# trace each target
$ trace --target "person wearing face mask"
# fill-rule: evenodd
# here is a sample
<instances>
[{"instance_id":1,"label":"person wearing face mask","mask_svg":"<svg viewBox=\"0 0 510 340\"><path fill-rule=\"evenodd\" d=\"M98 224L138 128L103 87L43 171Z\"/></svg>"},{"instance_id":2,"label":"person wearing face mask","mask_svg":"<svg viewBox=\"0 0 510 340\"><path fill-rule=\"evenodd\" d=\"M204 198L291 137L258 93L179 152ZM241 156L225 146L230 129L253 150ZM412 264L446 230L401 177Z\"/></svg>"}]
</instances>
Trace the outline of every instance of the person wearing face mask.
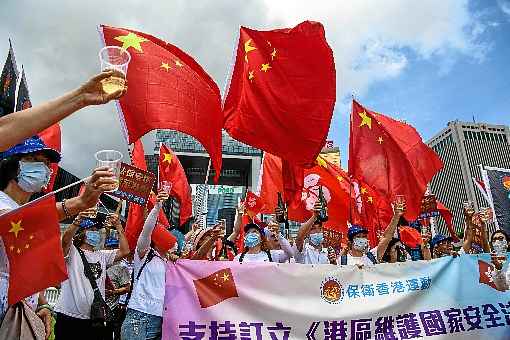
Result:
<instances>
[{"instance_id":1,"label":"person wearing face mask","mask_svg":"<svg viewBox=\"0 0 510 340\"><path fill-rule=\"evenodd\" d=\"M510 270L508 264L507 258L507 254L509 250L510 240L508 234L502 230L496 230L491 237L491 259L495 269L492 273L492 277L497 289L501 291L505 291L510 289Z\"/></svg>"},{"instance_id":2,"label":"person wearing face mask","mask_svg":"<svg viewBox=\"0 0 510 340\"><path fill-rule=\"evenodd\" d=\"M314 212L311 218L303 224L301 226L297 234L295 246L294 245L296 263L307 264L329 264L331 263L328 257L328 250L323 248L323 242L324 240L322 223L316 220L321 207L318 201L314 207ZM308 242L304 243L307 238Z\"/></svg>"},{"instance_id":3,"label":"person wearing face mask","mask_svg":"<svg viewBox=\"0 0 510 340\"><path fill-rule=\"evenodd\" d=\"M103 339L105 329L93 327L90 317L91 306L94 299L94 294L91 282L85 273L84 259L87 261L103 299L105 299L105 285L107 269L125 257L129 254L129 246L118 215L114 213L107 216L109 223L117 229L119 244L119 249L111 250L96 250L101 243L102 239L98 224L93 220L88 218L82 213L77 216L73 222L64 233L62 239L62 245L69 278L62 283L60 295L55 307L57 318L55 329L55 340L72 339L81 339L80 336L90 339Z\"/></svg>"},{"instance_id":4,"label":"person wearing face mask","mask_svg":"<svg viewBox=\"0 0 510 340\"><path fill-rule=\"evenodd\" d=\"M286 254L284 250L271 250L268 246L264 231L255 223L249 223L244 226L245 237L244 238L244 248L243 252L235 256L233 261L237 261L241 263L246 262L270 262L285 263L289 258L289 254Z\"/></svg>"},{"instance_id":5,"label":"person wearing face mask","mask_svg":"<svg viewBox=\"0 0 510 340\"><path fill-rule=\"evenodd\" d=\"M352 225L348 230L348 245L347 254L342 254L337 262L340 265L356 265L360 268L364 266L371 266L376 264L381 261L394 235L401 218L405 213L406 209L406 205L405 202L394 202L394 213L391 221L381 237L377 246L373 249L369 249L368 233L367 229L357 225Z\"/></svg>"},{"instance_id":6,"label":"person wearing face mask","mask_svg":"<svg viewBox=\"0 0 510 340\"><path fill-rule=\"evenodd\" d=\"M0 215L6 213L27 203L33 194L39 192L47 185L51 175L50 164L60 162L61 156L59 152L47 147L38 136L34 136L0 154ZM96 169L82 194L77 197L56 203L56 209L60 220L70 217L96 204L104 186L113 183L110 172L103 169ZM0 236L0 320L1 322L7 309L7 296L9 276L9 265L2 238ZM47 305L43 294L37 294L29 298L29 306L35 309L39 300L39 305ZM48 331L50 326L50 312L46 309L37 312L45 322Z\"/></svg>"},{"instance_id":7,"label":"person wearing face mask","mask_svg":"<svg viewBox=\"0 0 510 340\"><path fill-rule=\"evenodd\" d=\"M169 197L166 192L160 191L157 196L157 202L146 218L142 231L138 238L134 256L134 265L132 279L132 291L128 298L126 316L121 328L121 339L130 340L161 339L163 307L165 292L165 282L166 264L168 260L174 261L178 258L174 254L177 248L177 239L167 230L161 226L156 226L159 213L165 200Z\"/></svg>"}]
</instances>

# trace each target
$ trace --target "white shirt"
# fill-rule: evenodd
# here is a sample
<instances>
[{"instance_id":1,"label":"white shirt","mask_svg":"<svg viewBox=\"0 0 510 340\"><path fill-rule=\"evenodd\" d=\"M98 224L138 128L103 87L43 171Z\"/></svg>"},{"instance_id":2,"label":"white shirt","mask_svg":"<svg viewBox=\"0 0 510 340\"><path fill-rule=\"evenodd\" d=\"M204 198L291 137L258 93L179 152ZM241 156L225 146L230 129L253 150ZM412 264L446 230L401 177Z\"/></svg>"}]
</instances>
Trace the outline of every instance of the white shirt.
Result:
<instances>
[{"instance_id":1,"label":"white shirt","mask_svg":"<svg viewBox=\"0 0 510 340\"><path fill-rule=\"evenodd\" d=\"M0 236L0 324L3 319L6 310L7 312L8 305L7 298L8 300L9 273L9 263L2 238ZM12 199L12 198L2 191L0 191L0 215L1 215L11 210L17 209L21 206ZM31 296L25 298L25 302L34 310L37 308L38 302L39 293L36 293Z\"/></svg>"},{"instance_id":2,"label":"white shirt","mask_svg":"<svg viewBox=\"0 0 510 340\"><path fill-rule=\"evenodd\" d=\"M328 254L327 249L321 249L319 250L311 245L307 243L305 243L301 252L297 248L297 246L294 246L296 263L305 264L331 264L328 258Z\"/></svg>"},{"instance_id":3,"label":"white shirt","mask_svg":"<svg viewBox=\"0 0 510 340\"><path fill-rule=\"evenodd\" d=\"M365 253L362 257L355 257L349 254L347 254L347 265L356 265L371 266L375 265L368 257ZM370 251L376 260L377 258L377 247L374 248L370 250ZM338 256L337 260L337 264L341 266L341 256Z\"/></svg>"},{"instance_id":4,"label":"white shirt","mask_svg":"<svg viewBox=\"0 0 510 340\"><path fill-rule=\"evenodd\" d=\"M138 255L138 250L135 250L134 261L134 268L133 266L135 282L130 300L128 304L128 308L152 315L162 317L165 292L165 283L166 261L161 258L156 254L151 261L146 264L138 280L136 279L141 267L145 261L149 252L141 260Z\"/></svg>"},{"instance_id":5,"label":"white shirt","mask_svg":"<svg viewBox=\"0 0 510 340\"><path fill-rule=\"evenodd\" d=\"M256 262L269 262L269 258L266 252L260 251L259 253L253 254L246 253L243 259L243 263ZM278 263L285 263L290 257L282 250L270 250L272 261ZM236 255L233 261L240 262L240 258L242 254Z\"/></svg>"},{"instance_id":6,"label":"white shirt","mask_svg":"<svg viewBox=\"0 0 510 340\"><path fill-rule=\"evenodd\" d=\"M85 275L83 263L80 254L75 246L71 245L69 252L66 258L66 263L69 279L62 283L61 290L58 300L55 307L55 311L79 319L90 319L90 308L93 301L94 295L90 282ZM111 266L114 262L118 250L105 250L91 251L83 250L85 257L90 264L93 271L96 277L96 282L102 296L105 297L105 284L107 268Z\"/></svg>"}]
</instances>

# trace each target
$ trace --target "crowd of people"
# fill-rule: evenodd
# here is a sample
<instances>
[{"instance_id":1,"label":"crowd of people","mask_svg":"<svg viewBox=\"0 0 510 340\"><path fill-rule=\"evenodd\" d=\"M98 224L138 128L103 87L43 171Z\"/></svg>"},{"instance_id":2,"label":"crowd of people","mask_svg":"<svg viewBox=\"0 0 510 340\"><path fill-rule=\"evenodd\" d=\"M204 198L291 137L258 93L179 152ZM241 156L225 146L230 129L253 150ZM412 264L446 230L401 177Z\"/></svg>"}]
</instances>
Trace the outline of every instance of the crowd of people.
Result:
<instances>
[{"instance_id":1,"label":"crowd of people","mask_svg":"<svg viewBox=\"0 0 510 340\"><path fill-rule=\"evenodd\" d=\"M95 207L101 194L115 182L109 168L99 168L94 170L84 189L78 196L55 204L61 221L75 216L73 223L64 232L61 243L69 278L61 284L59 297L53 310L42 291L20 302L41 319L45 326L45 336L57 339L159 339L161 334L165 289L165 269L168 261L174 262L179 259L221 261L232 261L242 263L263 262L346 265L359 267L418 260L430 260L446 256L458 257L464 254L491 253L494 267L494 281L500 291L509 289L510 275L505 263L510 237L502 230L495 231L489 238L482 221L482 244L474 242L474 230L479 227L474 209L465 209L465 230L463 244L457 250L451 236L437 234L433 236L428 232L410 233L415 242L409 242L409 237L402 237L404 230L408 232L410 225L404 218L406 203L400 201L393 204L393 217L383 233L379 235L377 245L370 249L368 226L349 225L344 244L334 247L327 242L323 223L317 218L322 207L317 202L312 217L300 226L296 237L291 239L285 231L286 227L271 218L266 224L255 219L243 225L244 203L239 204L232 232L227 235L225 225L201 226L197 221L181 240L157 232L158 215L168 194L161 190L157 195L157 202L147 214L135 248L131 252L118 213L111 213L103 224L90 217L89 210ZM122 96L125 90L105 96L99 82L112 74L104 71L78 89L54 101L0 119L0 127L17 133L2 133L0 161L0 214L16 209L28 202L33 194L42 191L50 177L50 164L60 162L60 153L46 146L40 138L31 136L84 106L101 104ZM0 238L0 321L17 307L6 304L10 270L5 248ZM102 228L116 230L115 237L102 238ZM413 230L421 229L417 221L411 224Z\"/></svg>"}]
</instances>

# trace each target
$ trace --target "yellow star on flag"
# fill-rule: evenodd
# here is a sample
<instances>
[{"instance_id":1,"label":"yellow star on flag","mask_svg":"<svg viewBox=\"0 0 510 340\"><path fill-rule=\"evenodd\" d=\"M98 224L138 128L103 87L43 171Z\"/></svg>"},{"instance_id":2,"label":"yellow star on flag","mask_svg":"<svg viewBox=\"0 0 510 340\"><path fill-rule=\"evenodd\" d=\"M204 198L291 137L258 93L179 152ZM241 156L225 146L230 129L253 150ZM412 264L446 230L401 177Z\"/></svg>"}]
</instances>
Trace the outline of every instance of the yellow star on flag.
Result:
<instances>
[{"instance_id":1,"label":"yellow star on flag","mask_svg":"<svg viewBox=\"0 0 510 340\"><path fill-rule=\"evenodd\" d=\"M128 35L124 36L118 36L114 38L116 40L123 43L122 48L127 50L131 47L136 50L140 52L143 52L141 45L142 42L146 42L150 40L148 40L135 34L129 31Z\"/></svg>"},{"instance_id":2,"label":"yellow star on flag","mask_svg":"<svg viewBox=\"0 0 510 340\"><path fill-rule=\"evenodd\" d=\"M273 51L271 53L271 60L275 60L273 59L276 58L277 51L276 48L273 48Z\"/></svg>"},{"instance_id":3,"label":"yellow star on flag","mask_svg":"<svg viewBox=\"0 0 510 340\"><path fill-rule=\"evenodd\" d=\"M19 248L17 248L17 254L20 254L21 253L21 249Z\"/></svg>"},{"instance_id":4,"label":"yellow star on flag","mask_svg":"<svg viewBox=\"0 0 510 340\"><path fill-rule=\"evenodd\" d=\"M359 127L361 127L365 125L368 126L369 129L371 129L371 126L372 120L367 114L364 110L363 112L358 113L358 114L362 120L362 121Z\"/></svg>"},{"instance_id":5,"label":"yellow star on flag","mask_svg":"<svg viewBox=\"0 0 510 340\"><path fill-rule=\"evenodd\" d=\"M14 251L15 247L12 245L8 248L12 251Z\"/></svg>"},{"instance_id":6,"label":"yellow star on flag","mask_svg":"<svg viewBox=\"0 0 510 340\"><path fill-rule=\"evenodd\" d=\"M168 153L165 153L164 156L163 163L166 162L168 162L170 165L172 161L172 155Z\"/></svg>"},{"instance_id":7,"label":"yellow star on flag","mask_svg":"<svg viewBox=\"0 0 510 340\"><path fill-rule=\"evenodd\" d=\"M337 176L337 180L340 182L342 182L344 180L343 177L339 176Z\"/></svg>"},{"instance_id":8,"label":"yellow star on flag","mask_svg":"<svg viewBox=\"0 0 510 340\"><path fill-rule=\"evenodd\" d=\"M379 144L382 144L384 140L383 140L382 136L380 136L377 141L378 141Z\"/></svg>"},{"instance_id":9,"label":"yellow star on flag","mask_svg":"<svg viewBox=\"0 0 510 340\"><path fill-rule=\"evenodd\" d=\"M229 275L226 273L224 273L222 277L224 282L229 281Z\"/></svg>"},{"instance_id":10,"label":"yellow star on flag","mask_svg":"<svg viewBox=\"0 0 510 340\"><path fill-rule=\"evenodd\" d=\"M162 68L166 70L168 72L171 68L169 64L167 63L162 62L160 68Z\"/></svg>"},{"instance_id":11,"label":"yellow star on flag","mask_svg":"<svg viewBox=\"0 0 510 340\"><path fill-rule=\"evenodd\" d=\"M251 51L256 50L256 47L255 47L251 45L250 45L252 41L252 39L247 40L244 44L244 49L246 54Z\"/></svg>"},{"instance_id":12,"label":"yellow star on flag","mask_svg":"<svg viewBox=\"0 0 510 340\"><path fill-rule=\"evenodd\" d=\"M271 67L269 63L265 63L267 64L262 64L261 67L261 71L266 72L270 69L271 69Z\"/></svg>"},{"instance_id":13,"label":"yellow star on flag","mask_svg":"<svg viewBox=\"0 0 510 340\"><path fill-rule=\"evenodd\" d=\"M248 79L250 80L250 81L254 79L254 71L249 71Z\"/></svg>"},{"instance_id":14,"label":"yellow star on flag","mask_svg":"<svg viewBox=\"0 0 510 340\"><path fill-rule=\"evenodd\" d=\"M373 203L373 197L371 196L370 195L367 199L368 202Z\"/></svg>"},{"instance_id":15,"label":"yellow star on flag","mask_svg":"<svg viewBox=\"0 0 510 340\"><path fill-rule=\"evenodd\" d=\"M24 229L21 225L22 220L20 220L16 223L15 223L11 221L11 224L12 228L8 231L14 233L15 237L17 238L20 231L24 230Z\"/></svg>"},{"instance_id":16,"label":"yellow star on flag","mask_svg":"<svg viewBox=\"0 0 510 340\"><path fill-rule=\"evenodd\" d=\"M316 160L318 165L322 167L327 168L327 164L325 160L320 156L318 156Z\"/></svg>"},{"instance_id":17,"label":"yellow star on flag","mask_svg":"<svg viewBox=\"0 0 510 340\"><path fill-rule=\"evenodd\" d=\"M366 194L367 193L367 189L363 187L361 189L361 194Z\"/></svg>"},{"instance_id":18,"label":"yellow star on flag","mask_svg":"<svg viewBox=\"0 0 510 340\"><path fill-rule=\"evenodd\" d=\"M184 66L179 60L175 60L175 65L179 67L183 67Z\"/></svg>"}]
</instances>

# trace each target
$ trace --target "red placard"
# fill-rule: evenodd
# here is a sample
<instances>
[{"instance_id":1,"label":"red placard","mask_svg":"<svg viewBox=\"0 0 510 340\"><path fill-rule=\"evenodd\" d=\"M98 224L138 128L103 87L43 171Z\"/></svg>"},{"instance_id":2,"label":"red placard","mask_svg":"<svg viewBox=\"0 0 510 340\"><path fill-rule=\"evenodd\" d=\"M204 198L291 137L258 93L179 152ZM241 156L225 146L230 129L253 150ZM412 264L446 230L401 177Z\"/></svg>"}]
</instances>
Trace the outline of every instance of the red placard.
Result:
<instances>
[{"instance_id":1,"label":"red placard","mask_svg":"<svg viewBox=\"0 0 510 340\"><path fill-rule=\"evenodd\" d=\"M110 193L114 196L142 206L146 205L150 193L153 187L155 178L154 174L140 169L125 163L121 163L119 179L119 187L117 191Z\"/></svg>"}]
</instances>

